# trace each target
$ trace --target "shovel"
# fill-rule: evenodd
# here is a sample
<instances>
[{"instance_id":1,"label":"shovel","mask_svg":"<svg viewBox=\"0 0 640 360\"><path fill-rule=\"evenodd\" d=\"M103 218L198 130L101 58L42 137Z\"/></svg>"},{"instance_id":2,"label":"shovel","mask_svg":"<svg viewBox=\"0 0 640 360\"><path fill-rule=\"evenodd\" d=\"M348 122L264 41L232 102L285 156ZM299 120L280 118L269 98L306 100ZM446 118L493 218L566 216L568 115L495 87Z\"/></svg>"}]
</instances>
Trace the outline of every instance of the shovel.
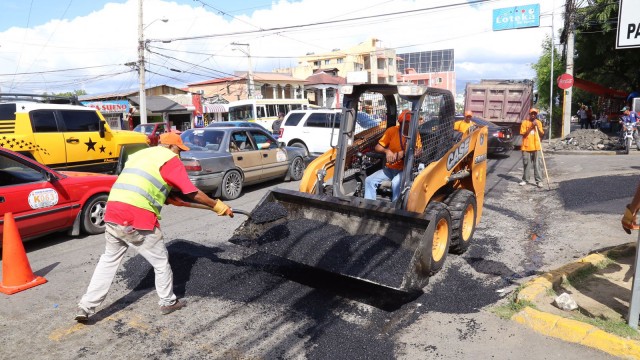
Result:
<instances>
[{"instance_id":1,"label":"shovel","mask_svg":"<svg viewBox=\"0 0 640 360\"><path fill-rule=\"evenodd\" d=\"M171 198L173 201L172 205L178 206L195 208L208 210L212 212L213 208L203 204L186 201L179 197L175 196ZM233 214L239 214L244 215L251 219L250 212L243 210L236 209L232 209ZM230 217L234 217L231 214Z\"/></svg>"}]
</instances>

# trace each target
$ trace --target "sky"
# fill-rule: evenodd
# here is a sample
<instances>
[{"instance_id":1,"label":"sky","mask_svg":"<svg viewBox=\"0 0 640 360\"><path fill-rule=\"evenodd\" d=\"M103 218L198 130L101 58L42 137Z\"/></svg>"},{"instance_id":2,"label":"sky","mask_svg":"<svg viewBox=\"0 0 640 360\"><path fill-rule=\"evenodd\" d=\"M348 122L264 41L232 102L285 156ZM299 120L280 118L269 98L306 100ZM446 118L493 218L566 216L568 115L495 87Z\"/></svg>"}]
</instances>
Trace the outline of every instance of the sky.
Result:
<instances>
[{"instance_id":1,"label":"sky","mask_svg":"<svg viewBox=\"0 0 640 360\"><path fill-rule=\"evenodd\" d=\"M318 54L352 47L371 38L378 38L382 47L395 49L397 53L454 49L456 76L459 83L484 79L531 79L536 75L530 66L541 56L541 44L551 33L552 13L556 32L562 25L563 0L296 0L179 0L173 1L143 0L144 39L148 40L146 87L164 84L179 87L248 70L247 49L250 54L252 69L257 72L296 66L299 58L308 53ZM1 0L0 5L0 92L53 93L82 90L91 95L137 89L139 80L135 67L127 64L137 61L139 0ZM540 3L540 27L514 30L492 31L492 10ZM250 45L234 47L233 42Z\"/></svg>"}]
</instances>

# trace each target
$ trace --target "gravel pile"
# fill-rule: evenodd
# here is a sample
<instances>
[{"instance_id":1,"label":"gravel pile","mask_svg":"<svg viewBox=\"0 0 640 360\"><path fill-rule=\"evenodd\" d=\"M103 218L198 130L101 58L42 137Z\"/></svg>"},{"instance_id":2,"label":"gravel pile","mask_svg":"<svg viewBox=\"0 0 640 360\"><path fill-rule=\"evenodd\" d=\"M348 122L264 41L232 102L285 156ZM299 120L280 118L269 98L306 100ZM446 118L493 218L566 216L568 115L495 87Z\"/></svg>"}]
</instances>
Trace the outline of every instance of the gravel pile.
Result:
<instances>
[{"instance_id":1,"label":"gravel pile","mask_svg":"<svg viewBox=\"0 0 640 360\"><path fill-rule=\"evenodd\" d=\"M598 129L576 129L562 139L558 140L552 140L549 149L553 151L568 150L581 150L585 151L594 150L613 151L622 149L623 147L618 136L611 136Z\"/></svg>"},{"instance_id":2,"label":"gravel pile","mask_svg":"<svg viewBox=\"0 0 640 360\"><path fill-rule=\"evenodd\" d=\"M282 204L275 202L266 202L261 204L253 211L251 221L257 224L260 224L278 220L278 219L287 217L288 213L286 208Z\"/></svg>"},{"instance_id":3,"label":"gravel pile","mask_svg":"<svg viewBox=\"0 0 640 360\"><path fill-rule=\"evenodd\" d=\"M386 237L374 234L351 235L340 227L311 219L297 219L273 226L260 236L256 241L258 250L310 266L337 273L364 279L396 288L400 286L404 275L407 271L413 255L413 251L404 248Z\"/></svg>"}]
</instances>

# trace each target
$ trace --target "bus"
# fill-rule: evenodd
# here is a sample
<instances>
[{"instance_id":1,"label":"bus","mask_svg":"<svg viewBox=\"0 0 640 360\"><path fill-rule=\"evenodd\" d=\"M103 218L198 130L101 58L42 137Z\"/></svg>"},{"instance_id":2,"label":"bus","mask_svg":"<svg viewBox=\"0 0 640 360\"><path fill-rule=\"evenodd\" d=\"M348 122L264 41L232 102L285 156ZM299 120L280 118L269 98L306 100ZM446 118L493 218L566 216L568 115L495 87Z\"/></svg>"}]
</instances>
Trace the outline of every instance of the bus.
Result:
<instances>
[{"instance_id":1,"label":"bus","mask_svg":"<svg viewBox=\"0 0 640 360\"><path fill-rule=\"evenodd\" d=\"M229 121L250 121L258 123L268 129L271 129L273 121L277 119L278 113L282 112L286 115L290 110L305 110L309 108L309 103L307 99L248 99L235 101L228 104L229 112Z\"/></svg>"}]
</instances>

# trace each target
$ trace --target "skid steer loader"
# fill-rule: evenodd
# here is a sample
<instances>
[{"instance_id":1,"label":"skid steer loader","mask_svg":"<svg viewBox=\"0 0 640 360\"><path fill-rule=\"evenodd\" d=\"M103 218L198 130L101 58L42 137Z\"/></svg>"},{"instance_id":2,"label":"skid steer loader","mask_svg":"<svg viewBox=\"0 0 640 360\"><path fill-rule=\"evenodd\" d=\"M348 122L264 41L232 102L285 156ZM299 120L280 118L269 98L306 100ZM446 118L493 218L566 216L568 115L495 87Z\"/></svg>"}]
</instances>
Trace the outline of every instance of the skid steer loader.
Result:
<instances>
[{"instance_id":1,"label":"skid steer loader","mask_svg":"<svg viewBox=\"0 0 640 360\"><path fill-rule=\"evenodd\" d=\"M300 183L300 191L275 189L266 194L253 211L251 217L238 228L230 241L311 267L359 279L404 292L421 291L430 277L442 268L448 252L461 254L469 247L476 225L481 217L486 176L486 160L488 135L486 127L472 127L465 135L454 131L454 99L449 91L409 84L393 85L362 84L341 86L340 93L344 95L342 116L337 118L340 130L331 139L332 148L309 164ZM365 178L385 166L385 158L373 150L387 128L395 127L401 109L411 110L411 121L400 122L399 127L409 126L406 144L404 167L400 175L400 196L393 202L389 183L383 183L378 187L376 200L364 199ZM364 130L360 125L362 117L376 124Z\"/></svg>"}]
</instances>

